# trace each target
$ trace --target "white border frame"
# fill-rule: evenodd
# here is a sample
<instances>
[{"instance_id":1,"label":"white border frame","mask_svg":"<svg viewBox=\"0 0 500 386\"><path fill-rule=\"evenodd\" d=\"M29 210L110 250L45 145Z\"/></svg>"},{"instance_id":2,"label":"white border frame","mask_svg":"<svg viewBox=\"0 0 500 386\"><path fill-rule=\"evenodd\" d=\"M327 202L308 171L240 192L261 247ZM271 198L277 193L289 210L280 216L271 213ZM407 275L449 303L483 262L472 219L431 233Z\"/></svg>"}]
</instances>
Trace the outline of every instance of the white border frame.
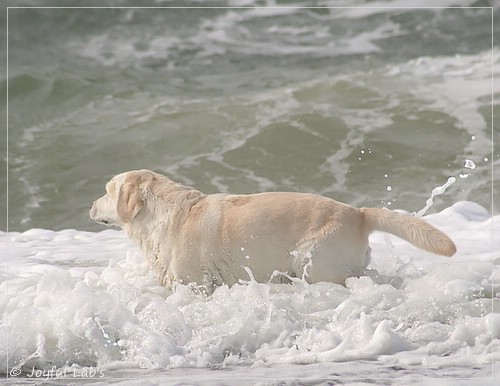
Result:
<instances>
[{"instance_id":1,"label":"white border frame","mask_svg":"<svg viewBox=\"0 0 500 386\"><path fill-rule=\"evenodd\" d=\"M398 9L416 10L435 9L490 9L491 13L491 144L491 207L491 215L495 213L494 198L494 169L495 156L494 133L494 60L494 7L454 6L437 6L433 7L423 6L407 6L391 7L361 6L357 7L349 6L280 6L213 6L197 6L185 7L175 6L171 7L149 6L105 6L101 7L83 6L6 6L6 13L6 117L6 232L9 233L9 9L262 9L266 8L273 9L285 8L304 9ZM125 379L136 380L144 378L116 378L112 377L94 378L77 377L73 378L55 378L50 380L60 380L65 379L69 381L86 380L102 381L107 379L114 380ZM9 368L9 334L7 334L7 379L16 379L16 376L11 376L12 369ZM174 376L170 381L201 381L204 379L193 377L180 379ZM277 380L284 379L275 377L263 378L247 377L240 380ZM488 380L495 378L493 357L491 367L491 376ZM310 382L315 380L308 378L290 378L294 381L301 380ZM486 378L445 378L447 379L478 380ZM338 377L334 379L358 380L364 378L351 378ZM214 378L209 381L217 380L226 381L234 378ZM491 227L491 240L494 239L493 221ZM494 267L492 250L491 269L492 273ZM165 376L157 378L148 378L148 380L154 379L165 380ZM375 378L382 380L392 380L396 378ZM420 379L432 379L430 376ZM493 301L491 311L493 314Z\"/></svg>"}]
</instances>

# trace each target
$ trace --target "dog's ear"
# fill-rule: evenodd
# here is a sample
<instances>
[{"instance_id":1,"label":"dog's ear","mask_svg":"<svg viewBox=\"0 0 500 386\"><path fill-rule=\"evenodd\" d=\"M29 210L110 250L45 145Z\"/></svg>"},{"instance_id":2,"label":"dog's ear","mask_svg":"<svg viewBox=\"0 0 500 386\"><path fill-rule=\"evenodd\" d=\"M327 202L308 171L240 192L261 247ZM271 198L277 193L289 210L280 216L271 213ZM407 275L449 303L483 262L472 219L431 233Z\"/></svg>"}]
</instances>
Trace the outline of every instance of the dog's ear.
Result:
<instances>
[{"instance_id":1,"label":"dog's ear","mask_svg":"<svg viewBox=\"0 0 500 386\"><path fill-rule=\"evenodd\" d=\"M149 187L152 181L153 177L152 175L143 175L134 182L125 182L121 187L119 191L117 205L117 210L118 218L124 223L129 223L133 221L137 215L143 208L145 204L145 197L146 191Z\"/></svg>"},{"instance_id":2,"label":"dog's ear","mask_svg":"<svg viewBox=\"0 0 500 386\"><path fill-rule=\"evenodd\" d=\"M132 222L139 212L144 206L144 201L142 197L142 193L138 186L131 183L124 183L120 189L118 197L117 206L117 210L118 218L124 223L128 223Z\"/></svg>"}]
</instances>

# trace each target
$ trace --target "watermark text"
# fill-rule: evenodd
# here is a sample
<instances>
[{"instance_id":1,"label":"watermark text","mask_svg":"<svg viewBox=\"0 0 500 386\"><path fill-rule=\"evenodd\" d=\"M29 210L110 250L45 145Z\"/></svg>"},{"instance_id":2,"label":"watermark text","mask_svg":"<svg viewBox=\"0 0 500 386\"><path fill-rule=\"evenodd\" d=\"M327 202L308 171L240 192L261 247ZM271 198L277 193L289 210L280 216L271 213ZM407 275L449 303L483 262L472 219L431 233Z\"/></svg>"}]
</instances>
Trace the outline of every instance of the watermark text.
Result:
<instances>
[{"instance_id":1,"label":"watermark text","mask_svg":"<svg viewBox=\"0 0 500 386\"><path fill-rule=\"evenodd\" d=\"M28 378L43 379L48 380L58 378L103 378L105 375L103 370L93 366L80 368L71 368L67 367L59 368L52 366L52 368L43 370L41 369L33 368L23 372L20 367L14 367L9 372L10 377L16 377L20 376Z\"/></svg>"}]
</instances>

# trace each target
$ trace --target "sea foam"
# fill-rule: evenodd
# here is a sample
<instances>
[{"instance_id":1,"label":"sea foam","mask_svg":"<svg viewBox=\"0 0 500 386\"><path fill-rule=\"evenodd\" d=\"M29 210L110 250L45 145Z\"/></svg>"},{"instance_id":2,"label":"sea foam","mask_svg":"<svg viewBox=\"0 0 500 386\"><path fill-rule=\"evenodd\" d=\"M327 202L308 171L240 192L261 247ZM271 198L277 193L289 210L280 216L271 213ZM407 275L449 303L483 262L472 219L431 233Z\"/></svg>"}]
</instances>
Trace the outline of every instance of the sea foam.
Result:
<instances>
[{"instance_id":1,"label":"sea foam","mask_svg":"<svg viewBox=\"0 0 500 386\"><path fill-rule=\"evenodd\" d=\"M457 242L458 254L450 259L425 253L394 237L379 233L372 234L373 259L366 276L348 279L345 286L328 283L309 284L298 279L289 285L258 283L250 278L232 287L220 286L210 298L198 294L187 285L176 285L172 290L159 286L137 249L121 231L108 230L98 233L67 230L58 232L36 229L21 233L0 233L2 252L0 306L2 317L0 333L3 344L0 354L1 373L17 366L27 373L30 369L99 367L108 371L125 368L135 369L214 368L277 366L288 364L311 364L367 360L425 366L485 366L500 359L499 277L500 245L500 216L491 217L485 209L471 202L461 202L424 219L446 231Z\"/></svg>"}]
</instances>

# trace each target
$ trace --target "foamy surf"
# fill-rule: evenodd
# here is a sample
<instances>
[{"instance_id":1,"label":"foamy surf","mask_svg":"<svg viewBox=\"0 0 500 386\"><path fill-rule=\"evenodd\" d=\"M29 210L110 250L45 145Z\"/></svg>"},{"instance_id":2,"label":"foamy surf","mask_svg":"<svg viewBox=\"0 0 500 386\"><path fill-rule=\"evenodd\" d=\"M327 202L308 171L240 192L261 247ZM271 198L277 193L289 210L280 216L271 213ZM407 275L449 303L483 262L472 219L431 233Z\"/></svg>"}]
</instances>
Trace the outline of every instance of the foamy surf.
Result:
<instances>
[{"instance_id":1,"label":"foamy surf","mask_svg":"<svg viewBox=\"0 0 500 386\"><path fill-rule=\"evenodd\" d=\"M222 285L209 298L198 294L188 286L178 284L172 291L159 286L136 248L121 231L108 230L96 233L67 230L57 232L37 229L21 233L0 233L2 256L0 295L2 322L0 332L3 343L0 355L1 373L10 375L11 382L36 378L36 371L44 371L52 379L70 379L80 373L89 374L93 368L95 383L102 377L141 377L141 369L156 370L161 379L174 381L181 373L194 384L201 383L200 374L216 382L229 382L232 376L241 377L243 383L254 383L260 379L329 379L335 367L335 377L357 378L396 377L398 373L411 377L450 376L463 378L486 377L499 370L500 350L500 317L498 312L500 291L500 239L493 236L500 233L500 216L491 216L483 207L471 202L460 202L440 212L423 218L446 231L457 244L458 253L450 259L425 253L394 237L379 233L372 235L373 258L366 276L348 279L345 287L329 283L308 284L298 279L289 285L256 283L250 279L230 288ZM359 373L360 362L367 364Z\"/></svg>"}]
</instances>

